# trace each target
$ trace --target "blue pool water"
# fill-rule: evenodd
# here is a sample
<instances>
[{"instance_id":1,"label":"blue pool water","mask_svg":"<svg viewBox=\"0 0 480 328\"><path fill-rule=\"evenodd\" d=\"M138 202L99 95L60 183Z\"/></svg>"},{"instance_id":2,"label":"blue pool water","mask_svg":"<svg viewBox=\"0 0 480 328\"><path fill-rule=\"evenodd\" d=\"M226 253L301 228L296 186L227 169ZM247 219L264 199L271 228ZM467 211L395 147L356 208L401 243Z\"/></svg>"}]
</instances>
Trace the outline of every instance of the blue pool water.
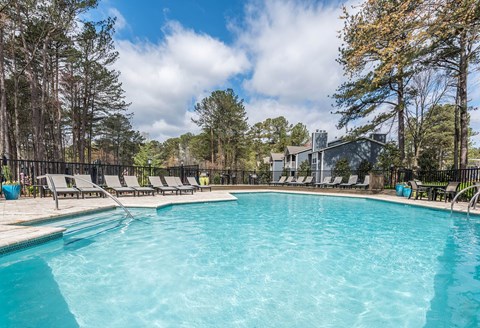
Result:
<instances>
[{"instance_id":1,"label":"blue pool water","mask_svg":"<svg viewBox=\"0 0 480 328\"><path fill-rule=\"evenodd\" d=\"M157 210L133 210L134 214L143 219L126 224L95 225L87 229L77 229L79 225L74 223L64 239L0 258L0 327L433 327L478 327L480 323L480 230L478 217L468 220L462 215L451 217L449 213L370 200L307 195L267 194L237 194L238 201L230 202L173 206ZM111 219L124 215L119 211L96 214Z\"/></svg>"}]
</instances>

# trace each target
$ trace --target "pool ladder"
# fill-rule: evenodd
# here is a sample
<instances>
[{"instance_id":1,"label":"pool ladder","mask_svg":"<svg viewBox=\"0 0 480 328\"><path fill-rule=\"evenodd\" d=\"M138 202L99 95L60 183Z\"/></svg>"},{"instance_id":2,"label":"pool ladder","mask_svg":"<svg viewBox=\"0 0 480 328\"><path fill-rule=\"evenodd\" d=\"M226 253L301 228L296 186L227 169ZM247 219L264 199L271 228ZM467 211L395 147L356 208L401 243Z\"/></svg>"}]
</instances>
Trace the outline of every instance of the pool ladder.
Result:
<instances>
[{"instance_id":1,"label":"pool ladder","mask_svg":"<svg viewBox=\"0 0 480 328\"><path fill-rule=\"evenodd\" d=\"M469 186L461 190L453 199L451 205L451 212L453 212L453 208L455 203L459 197L461 195L466 192L466 191L471 189L476 188L480 189L480 185L475 184L471 186ZM480 195L480 190L478 190L470 200L468 204L467 211L467 217L469 216L471 207L476 208L476 204Z\"/></svg>"},{"instance_id":2,"label":"pool ladder","mask_svg":"<svg viewBox=\"0 0 480 328\"><path fill-rule=\"evenodd\" d=\"M71 175L62 175L73 179L77 179L90 184L94 187L98 189L98 191L103 193L105 195L110 198L118 204L126 213L127 217L133 220L134 218L133 216L127 208L114 196L96 184L90 181ZM58 197L54 182L51 175L49 174L45 174L45 175L37 177L37 179L46 178L50 181L50 183L54 197L55 201L55 209L58 210L59 208L58 201Z\"/></svg>"}]
</instances>

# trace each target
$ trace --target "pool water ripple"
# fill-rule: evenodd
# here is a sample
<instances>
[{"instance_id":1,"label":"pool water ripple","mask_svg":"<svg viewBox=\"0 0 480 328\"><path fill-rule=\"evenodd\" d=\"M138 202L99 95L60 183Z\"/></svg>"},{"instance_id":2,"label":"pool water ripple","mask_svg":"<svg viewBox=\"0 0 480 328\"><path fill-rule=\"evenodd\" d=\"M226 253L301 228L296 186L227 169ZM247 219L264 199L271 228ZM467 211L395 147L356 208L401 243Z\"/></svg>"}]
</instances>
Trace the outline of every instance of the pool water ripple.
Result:
<instances>
[{"instance_id":1,"label":"pool water ripple","mask_svg":"<svg viewBox=\"0 0 480 328\"><path fill-rule=\"evenodd\" d=\"M156 213L138 210L134 211L150 223L133 222L127 227L96 236L92 243L77 249L40 252L37 257L47 264L71 315L80 327L125 327L129 326L170 327L432 327L476 324L479 313L479 229L476 221L450 217L448 213L360 199L281 194L239 194L237 202L183 205L159 209ZM0 276L16 265L0 262ZM456 302L467 306L467 310L457 307Z\"/></svg>"}]
</instances>

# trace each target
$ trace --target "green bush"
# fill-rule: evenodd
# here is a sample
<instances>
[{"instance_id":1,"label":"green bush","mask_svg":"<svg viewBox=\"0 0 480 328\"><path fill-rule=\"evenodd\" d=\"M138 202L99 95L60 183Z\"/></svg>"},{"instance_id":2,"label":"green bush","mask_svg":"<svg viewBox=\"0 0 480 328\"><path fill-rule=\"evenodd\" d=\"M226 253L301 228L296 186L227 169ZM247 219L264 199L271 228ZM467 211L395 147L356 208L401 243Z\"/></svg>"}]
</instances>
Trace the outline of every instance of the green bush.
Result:
<instances>
[{"instance_id":1,"label":"green bush","mask_svg":"<svg viewBox=\"0 0 480 328\"><path fill-rule=\"evenodd\" d=\"M351 173L351 169L347 158L340 158L336 163L333 169L333 174L335 177L339 176L343 177L342 181L343 183L347 182Z\"/></svg>"},{"instance_id":2,"label":"green bush","mask_svg":"<svg viewBox=\"0 0 480 328\"><path fill-rule=\"evenodd\" d=\"M221 182L221 178L220 174L216 173L213 177L213 184L220 184Z\"/></svg>"},{"instance_id":3,"label":"green bush","mask_svg":"<svg viewBox=\"0 0 480 328\"><path fill-rule=\"evenodd\" d=\"M371 170L372 170L373 166L370 162L366 160L362 160L359 165L357 169L357 171L358 179L362 181L365 177L367 175L368 175Z\"/></svg>"},{"instance_id":4,"label":"green bush","mask_svg":"<svg viewBox=\"0 0 480 328\"><path fill-rule=\"evenodd\" d=\"M297 176L307 176L311 175L311 168L310 164L308 160L305 160L300 164L299 169Z\"/></svg>"}]
</instances>

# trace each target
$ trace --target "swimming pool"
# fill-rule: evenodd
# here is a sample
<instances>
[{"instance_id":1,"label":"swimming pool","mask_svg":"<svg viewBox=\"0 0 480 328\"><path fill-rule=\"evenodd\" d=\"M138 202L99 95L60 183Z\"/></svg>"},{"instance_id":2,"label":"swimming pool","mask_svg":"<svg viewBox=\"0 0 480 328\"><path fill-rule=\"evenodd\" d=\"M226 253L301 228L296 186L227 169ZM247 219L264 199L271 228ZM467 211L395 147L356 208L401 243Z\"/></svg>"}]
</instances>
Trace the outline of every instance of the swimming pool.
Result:
<instances>
[{"instance_id":1,"label":"swimming pool","mask_svg":"<svg viewBox=\"0 0 480 328\"><path fill-rule=\"evenodd\" d=\"M461 215L450 217L450 213L371 200L310 195L262 193L258 194L237 194L238 201L230 202L168 206L157 211L134 209L134 215L143 219L105 229L104 225L87 229L81 229L64 239L0 258L0 327L9 327L346 327L478 327L480 311L480 231L478 217L467 220ZM122 212L100 213L114 219L122 216Z\"/></svg>"}]
</instances>

